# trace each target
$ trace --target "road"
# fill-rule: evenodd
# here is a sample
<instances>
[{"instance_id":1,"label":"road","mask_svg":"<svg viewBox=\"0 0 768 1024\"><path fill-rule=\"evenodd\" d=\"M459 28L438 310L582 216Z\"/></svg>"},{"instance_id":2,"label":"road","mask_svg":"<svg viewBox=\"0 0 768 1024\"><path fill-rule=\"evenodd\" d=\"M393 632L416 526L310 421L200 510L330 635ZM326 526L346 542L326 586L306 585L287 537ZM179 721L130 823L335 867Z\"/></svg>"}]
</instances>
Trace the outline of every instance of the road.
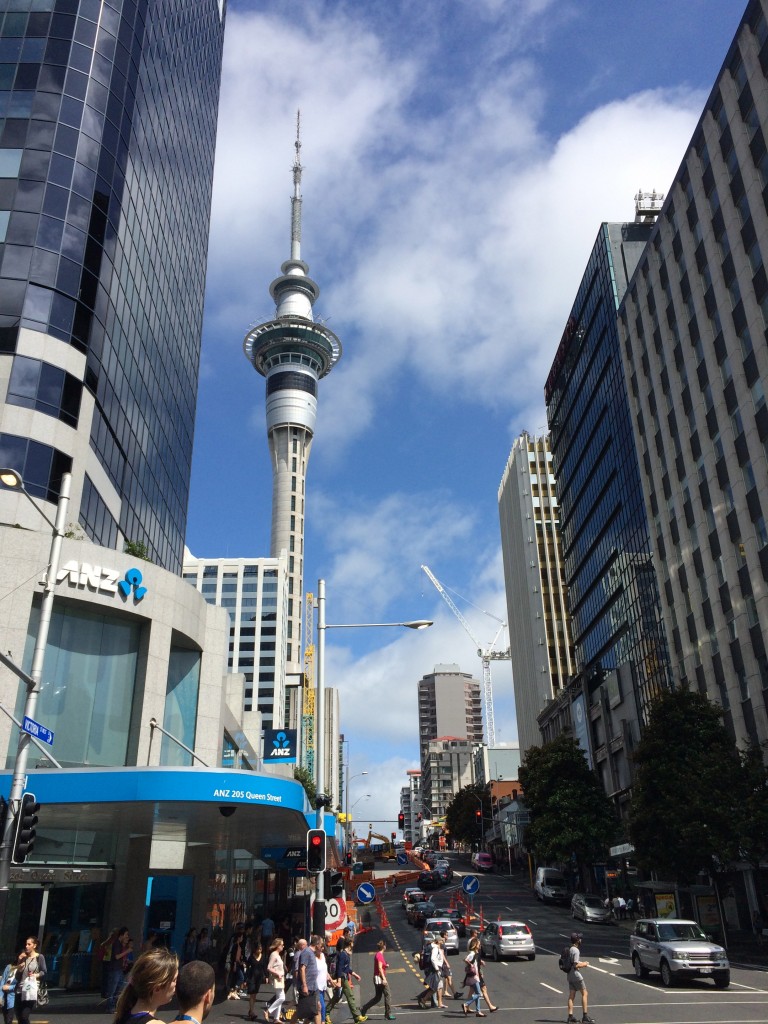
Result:
<instances>
[{"instance_id":1,"label":"road","mask_svg":"<svg viewBox=\"0 0 768 1024\"><path fill-rule=\"evenodd\" d=\"M765 1022L768 1018L768 969L732 962L730 989L717 991L710 980L697 980L669 990L663 988L657 975L643 981L636 979L628 955L628 928L617 925L595 925L572 921L568 907L546 906L534 899L525 878L490 875L480 876L480 891L474 902L477 913L481 909L486 922L499 917L527 922L535 937L537 955L535 961L519 960L487 963L484 972L490 996L500 1008L495 1020L518 1024L562 1024L566 1018L566 976L558 969L557 958L574 927L583 933L582 954L591 966L583 971L589 992L590 1015L600 1024L695 1024ZM436 1016L457 1019L463 1016L459 1002L447 1001L445 1010L419 1011L412 998L419 989L411 953L419 946L418 932L407 923L398 900L393 895L385 902L391 930L386 937L391 949L391 987L398 1016ZM452 890L448 887L433 895L438 906L447 906ZM358 953L357 971L363 975L364 993L368 991L363 952ZM463 952L452 960L456 978L463 977ZM453 882L461 882L458 872Z\"/></svg>"},{"instance_id":2,"label":"road","mask_svg":"<svg viewBox=\"0 0 768 1024\"><path fill-rule=\"evenodd\" d=\"M619 925L590 925L572 921L568 907L545 906L535 900L524 878L492 875L480 876L480 891L474 907L487 921L502 918L521 920L530 926L536 941L536 959L486 964L485 975L489 992L500 1011L487 1019L490 1024L564 1024L566 1018L566 978L557 965L558 956L575 928L583 933L582 953L591 966L583 971L588 986L590 1015L600 1024L764 1024L768 1019L768 968L731 961L731 987L727 990L716 990L711 981L697 980L673 989L663 989L657 975L643 981L636 979L628 955L628 929ZM396 891L383 899L390 926L358 936L352 965L361 976L362 1002L373 994L372 965L376 942L383 937L388 945L389 978L395 1012L401 1024L444 1024L464 1020L460 1002L446 999L445 1009L419 1010L414 999L423 986L412 954L420 945L419 932L408 924L400 905L401 895ZM32 1024L76 1024L95 1017L110 1022L96 996L88 998L59 996L32 1014ZM244 1024L248 1010L248 1001L220 1001L213 1007L206 1024ZM438 906L447 906L452 892L458 890L464 870L458 870L453 885L433 894ZM451 958L455 978L463 979L464 938L460 954ZM333 1024L350 1024L351 1018L343 1003L333 1013ZM371 1009L370 1024L383 1023L383 1004ZM162 1020L171 1021L175 1014L166 1007L159 1013ZM260 1015L269 992L264 988L257 1008ZM575 1015L580 1021L580 1004Z\"/></svg>"}]
</instances>

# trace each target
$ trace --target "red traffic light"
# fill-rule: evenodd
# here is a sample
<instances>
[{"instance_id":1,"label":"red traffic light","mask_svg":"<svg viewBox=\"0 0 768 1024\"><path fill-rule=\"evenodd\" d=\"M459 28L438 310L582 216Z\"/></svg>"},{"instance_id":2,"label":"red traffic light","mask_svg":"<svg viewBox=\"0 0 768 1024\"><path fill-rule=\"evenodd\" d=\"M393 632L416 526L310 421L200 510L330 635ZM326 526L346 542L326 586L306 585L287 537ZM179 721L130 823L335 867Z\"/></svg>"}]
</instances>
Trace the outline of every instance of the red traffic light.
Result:
<instances>
[{"instance_id":1,"label":"red traffic light","mask_svg":"<svg viewBox=\"0 0 768 1024\"><path fill-rule=\"evenodd\" d=\"M481 818L482 814L481 810L477 809L475 813L478 820Z\"/></svg>"},{"instance_id":2,"label":"red traffic light","mask_svg":"<svg viewBox=\"0 0 768 1024\"><path fill-rule=\"evenodd\" d=\"M312 847L318 847L322 845L323 839L320 835L316 834L312 834L310 840Z\"/></svg>"},{"instance_id":3,"label":"red traffic light","mask_svg":"<svg viewBox=\"0 0 768 1024\"><path fill-rule=\"evenodd\" d=\"M308 873L320 872L326 870L326 834L324 830L320 829L313 829L308 831L307 836L307 869Z\"/></svg>"}]
</instances>

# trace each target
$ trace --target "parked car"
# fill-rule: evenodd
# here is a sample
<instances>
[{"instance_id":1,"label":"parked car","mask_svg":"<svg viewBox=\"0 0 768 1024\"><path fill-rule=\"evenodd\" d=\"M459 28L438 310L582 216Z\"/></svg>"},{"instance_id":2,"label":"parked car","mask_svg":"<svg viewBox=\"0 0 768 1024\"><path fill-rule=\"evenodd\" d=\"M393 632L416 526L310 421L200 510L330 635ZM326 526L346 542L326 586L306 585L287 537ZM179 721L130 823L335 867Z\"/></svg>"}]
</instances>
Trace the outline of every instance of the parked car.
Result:
<instances>
[{"instance_id":1,"label":"parked car","mask_svg":"<svg viewBox=\"0 0 768 1024\"><path fill-rule=\"evenodd\" d=\"M571 914L573 918L580 919L585 922L604 923L609 923L611 919L611 910L604 905L603 900L594 894L575 893L571 900Z\"/></svg>"},{"instance_id":2,"label":"parked car","mask_svg":"<svg viewBox=\"0 0 768 1024\"><path fill-rule=\"evenodd\" d=\"M409 886L403 891L402 906L406 911L408 906L414 899L423 900L426 898L422 890L417 886Z\"/></svg>"},{"instance_id":3,"label":"parked car","mask_svg":"<svg viewBox=\"0 0 768 1024\"><path fill-rule=\"evenodd\" d=\"M440 873L435 870L430 870L421 872L418 879L419 887L424 891L438 889L443 883L443 879Z\"/></svg>"},{"instance_id":4,"label":"parked car","mask_svg":"<svg viewBox=\"0 0 768 1024\"><path fill-rule=\"evenodd\" d=\"M427 900L423 900L419 902L411 903L406 911L408 922L416 927L423 928L425 923L430 917L434 917L436 912L435 904L431 901Z\"/></svg>"},{"instance_id":5,"label":"parked car","mask_svg":"<svg viewBox=\"0 0 768 1024\"><path fill-rule=\"evenodd\" d=\"M444 933L445 941L445 949L447 953L454 952L459 953L459 938L457 930L450 918L438 915L429 918L424 922L423 940L427 941L428 936L430 941L436 935Z\"/></svg>"},{"instance_id":6,"label":"parked car","mask_svg":"<svg viewBox=\"0 0 768 1024\"><path fill-rule=\"evenodd\" d=\"M534 887L535 896L544 902L556 902L565 903L568 898L568 892L566 882L562 872L557 869L545 867L538 867Z\"/></svg>"},{"instance_id":7,"label":"parked car","mask_svg":"<svg viewBox=\"0 0 768 1024\"><path fill-rule=\"evenodd\" d=\"M474 870L482 872L491 872L493 869L493 860L490 854L483 852L478 852L473 855L471 863Z\"/></svg>"},{"instance_id":8,"label":"parked car","mask_svg":"<svg viewBox=\"0 0 768 1024\"><path fill-rule=\"evenodd\" d=\"M437 916L450 920L457 932L459 938L466 937L466 921L461 911L457 908L450 909L438 908Z\"/></svg>"},{"instance_id":9,"label":"parked car","mask_svg":"<svg viewBox=\"0 0 768 1024\"><path fill-rule=\"evenodd\" d=\"M672 987L677 981L694 977L711 977L717 988L726 989L730 983L730 966L725 949L710 939L696 922L682 919L655 918L638 920L630 937L630 955L637 978L644 978L652 971L659 971L664 987Z\"/></svg>"},{"instance_id":10,"label":"parked car","mask_svg":"<svg viewBox=\"0 0 768 1024\"><path fill-rule=\"evenodd\" d=\"M533 936L530 929L524 922L514 921L497 921L488 924L481 934L480 939L482 953L497 961L504 957L525 957L532 962L535 958L535 946Z\"/></svg>"}]
</instances>

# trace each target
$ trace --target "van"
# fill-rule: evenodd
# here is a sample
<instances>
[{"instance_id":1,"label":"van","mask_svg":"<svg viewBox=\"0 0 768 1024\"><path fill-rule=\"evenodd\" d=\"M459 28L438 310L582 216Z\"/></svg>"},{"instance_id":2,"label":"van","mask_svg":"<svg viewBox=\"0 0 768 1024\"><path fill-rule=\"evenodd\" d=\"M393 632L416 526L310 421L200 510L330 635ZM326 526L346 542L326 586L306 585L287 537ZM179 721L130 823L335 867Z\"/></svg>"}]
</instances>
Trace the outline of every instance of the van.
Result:
<instances>
[{"instance_id":1,"label":"van","mask_svg":"<svg viewBox=\"0 0 768 1024\"><path fill-rule=\"evenodd\" d=\"M537 868L534 886L535 896L544 902L567 902L568 892L564 875L558 869L546 867Z\"/></svg>"},{"instance_id":2,"label":"van","mask_svg":"<svg viewBox=\"0 0 768 1024\"><path fill-rule=\"evenodd\" d=\"M472 865L473 869L483 872L491 872L493 869L493 860L490 854L483 852L478 852L473 855L472 860Z\"/></svg>"}]
</instances>

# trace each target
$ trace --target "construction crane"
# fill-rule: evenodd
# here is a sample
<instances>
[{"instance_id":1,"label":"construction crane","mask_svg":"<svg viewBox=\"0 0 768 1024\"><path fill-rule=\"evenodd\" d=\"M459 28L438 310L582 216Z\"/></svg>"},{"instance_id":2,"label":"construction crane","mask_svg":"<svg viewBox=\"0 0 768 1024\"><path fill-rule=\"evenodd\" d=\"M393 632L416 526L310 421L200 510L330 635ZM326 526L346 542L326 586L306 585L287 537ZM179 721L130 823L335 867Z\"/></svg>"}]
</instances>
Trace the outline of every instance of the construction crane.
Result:
<instances>
[{"instance_id":1,"label":"construction crane","mask_svg":"<svg viewBox=\"0 0 768 1024\"><path fill-rule=\"evenodd\" d=\"M504 650L494 651L496 643L507 624L492 613L484 611L485 614L499 622L499 627L493 640L486 648L482 648L467 621L441 583L433 574L428 566L422 564L421 568L428 577L450 608L476 646L478 656L482 663L483 697L485 717L485 729L488 746L495 747L495 729L493 705L493 696L490 661L495 660L511 660L511 652L509 647Z\"/></svg>"}]
</instances>

